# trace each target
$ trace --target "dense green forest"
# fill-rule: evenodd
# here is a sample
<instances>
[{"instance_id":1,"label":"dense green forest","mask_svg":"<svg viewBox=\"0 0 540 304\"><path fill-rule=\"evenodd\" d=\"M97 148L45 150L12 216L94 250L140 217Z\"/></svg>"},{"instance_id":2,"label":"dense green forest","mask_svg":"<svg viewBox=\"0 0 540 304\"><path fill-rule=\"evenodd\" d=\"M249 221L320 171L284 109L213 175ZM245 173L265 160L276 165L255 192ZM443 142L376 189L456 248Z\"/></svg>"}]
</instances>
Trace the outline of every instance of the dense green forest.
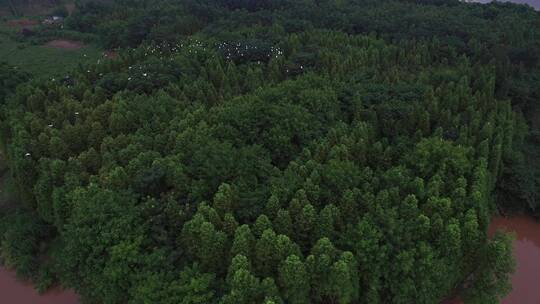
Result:
<instances>
[{"instance_id":1,"label":"dense green forest","mask_svg":"<svg viewBox=\"0 0 540 304\"><path fill-rule=\"evenodd\" d=\"M33 279L42 291L57 283L77 291L86 303L293 303L435 303L457 294L468 303L497 303L511 289L509 277L513 269L511 238L506 234L486 235L490 217L497 212L538 212L538 177L540 89L540 14L529 7L511 4L467 4L451 0L396 1L366 0L313 1L215 0L120 0L80 2L65 22L65 31L93 37L105 48L119 50L118 59L80 65L67 75L36 79L8 64L0 64L0 143L21 202L1 211L1 258L21 276Z\"/></svg>"}]
</instances>

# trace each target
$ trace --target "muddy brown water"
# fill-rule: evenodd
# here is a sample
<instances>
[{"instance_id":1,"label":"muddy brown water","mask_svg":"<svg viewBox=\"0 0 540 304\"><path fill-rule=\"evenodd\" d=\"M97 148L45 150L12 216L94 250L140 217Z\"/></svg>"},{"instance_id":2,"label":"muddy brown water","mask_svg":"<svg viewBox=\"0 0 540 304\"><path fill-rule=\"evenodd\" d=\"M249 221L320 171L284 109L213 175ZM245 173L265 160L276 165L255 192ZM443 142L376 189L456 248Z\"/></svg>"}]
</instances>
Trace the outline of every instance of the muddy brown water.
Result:
<instances>
[{"instance_id":1,"label":"muddy brown water","mask_svg":"<svg viewBox=\"0 0 540 304\"><path fill-rule=\"evenodd\" d=\"M18 280L14 272L1 267L0 268L0 303L11 304L79 304L79 296L72 291L68 290L63 290L59 288L55 288L42 295L38 294L34 288L30 283Z\"/></svg>"},{"instance_id":2,"label":"muddy brown water","mask_svg":"<svg viewBox=\"0 0 540 304\"><path fill-rule=\"evenodd\" d=\"M512 277L512 283L513 289L509 295L500 303L505 304L540 304L540 298L540 223L531 217L527 216L517 216L508 218L502 217L494 217L490 225L490 234L500 229L514 233L516 237L514 244L514 256L516 260L516 270Z\"/></svg>"},{"instance_id":3,"label":"muddy brown water","mask_svg":"<svg viewBox=\"0 0 540 304\"><path fill-rule=\"evenodd\" d=\"M530 216L515 216L511 217L494 217L490 224L489 231L489 235L493 235L496 231L501 230L515 234L515 239L513 245L513 252L516 262L516 267L515 272L512 276L512 290L509 295L502 300L500 304L540 304L540 285L537 284L540 280L540 223ZM447 299L440 304L463 304L462 300L456 299Z\"/></svg>"}]
</instances>

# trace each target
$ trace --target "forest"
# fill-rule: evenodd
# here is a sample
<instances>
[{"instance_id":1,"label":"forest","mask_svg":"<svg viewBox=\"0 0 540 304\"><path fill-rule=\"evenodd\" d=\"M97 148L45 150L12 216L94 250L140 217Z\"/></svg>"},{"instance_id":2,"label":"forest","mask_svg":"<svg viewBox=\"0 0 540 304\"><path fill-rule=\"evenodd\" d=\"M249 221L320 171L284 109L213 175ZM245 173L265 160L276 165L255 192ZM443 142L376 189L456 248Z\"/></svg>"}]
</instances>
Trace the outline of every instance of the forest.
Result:
<instances>
[{"instance_id":1,"label":"forest","mask_svg":"<svg viewBox=\"0 0 540 304\"><path fill-rule=\"evenodd\" d=\"M184 0L103 0L78 2L62 29L44 29L36 34L47 36L64 32L83 37L119 54L116 59L80 64L65 75L35 77L6 63L0 64L0 147L19 198L16 204L0 205L0 240L2 261L21 276L32 280L42 292L57 284L76 291L85 303L179 303L186 304L437 303L457 295L467 303L496 304L511 290L510 276L514 268L510 235L500 232L488 238L487 228L493 214L523 212L539 216L540 112L540 13L525 5L502 3L466 4L456 0Z\"/></svg>"}]
</instances>

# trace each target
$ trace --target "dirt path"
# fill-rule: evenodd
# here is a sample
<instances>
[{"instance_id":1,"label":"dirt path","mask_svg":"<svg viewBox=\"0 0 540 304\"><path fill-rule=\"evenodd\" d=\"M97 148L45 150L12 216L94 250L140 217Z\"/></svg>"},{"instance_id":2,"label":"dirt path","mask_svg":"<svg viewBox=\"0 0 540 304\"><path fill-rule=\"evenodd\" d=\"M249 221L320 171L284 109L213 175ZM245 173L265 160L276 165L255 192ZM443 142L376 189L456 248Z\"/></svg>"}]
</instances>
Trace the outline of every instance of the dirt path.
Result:
<instances>
[{"instance_id":1,"label":"dirt path","mask_svg":"<svg viewBox=\"0 0 540 304\"><path fill-rule=\"evenodd\" d=\"M62 49L80 49L84 47L84 43L76 41L67 40L61 39L58 39L47 42L45 45L51 47Z\"/></svg>"},{"instance_id":2,"label":"dirt path","mask_svg":"<svg viewBox=\"0 0 540 304\"><path fill-rule=\"evenodd\" d=\"M17 28L28 28L33 27L39 24L39 21L37 20L25 19L17 19L13 20L10 20L5 23L10 27Z\"/></svg>"}]
</instances>

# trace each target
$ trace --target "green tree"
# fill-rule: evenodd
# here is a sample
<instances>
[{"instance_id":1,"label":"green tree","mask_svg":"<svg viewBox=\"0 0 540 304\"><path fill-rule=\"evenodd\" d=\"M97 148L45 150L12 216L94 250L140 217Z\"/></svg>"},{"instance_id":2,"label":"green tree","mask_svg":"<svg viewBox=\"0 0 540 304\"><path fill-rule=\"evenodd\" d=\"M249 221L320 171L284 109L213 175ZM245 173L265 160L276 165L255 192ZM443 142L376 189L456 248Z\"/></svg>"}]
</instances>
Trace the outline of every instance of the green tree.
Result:
<instances>
[{"instance_id":1,"label":"green tree","mask_svg":"<svg viewBox=\"0 0 540 304\"><path fill-rule=\"evenodd\" d=\"M235 208L236 208L235 203L235 196L233 190L229 184L224 183L219 186L218 191L214 196L213 207L218 213L218 214L223 215L228 212L234 212Z\"/></svg>"},{"instance_id":2,"label":"green tree","mask_svg":"<svg viewBox=\"0 0 540 304\"><path fill-rule=\"evenodd\" d=\"M270 220L266 215L263 214L258 217L253 226L253 231L255 235L256 236L260 238L264 231L268 229L272 229L272 223Z\"/></svg>"},{"instance_id":3,"label":"green tree","mask_svg":"<svg viewBox=\"0 0 540 304\"><path fill-rule=\"evenodd\" d=\"M310 302L309 297L310 290L309 277L304 264L297 255L292 255L282 262L279 268L279 279L280 285L283 291L284 297L290 304L297 304L308 303Z\"/></svg>"},{"instance_id":4,"label":"green tree","mask_svg":"<svg viewBox=\"0 0 540 304\"><path fill-rule=\"evenodd\" d=\"M292 220L287 210L280 209L277 213L276 219L274 220L273 227L275 227L277 232L285 235L292 236L293 234L293 225Z\"/></svg>"},{"instance_id":5,"label":"green tree","mask_svg":"<svg viewBox=\"0 0 540 304\"><path fill-rule=\"evenodd\" d=\"M508 235L502 233L498 233L485 245L485 258L479 264L474 274L475 277L471 287L466 290L465 299L471 303L497 303L511 291L510 275L515 270L515 262L512 255L512 238Z\"/></svg>"},{"instance_id":6,"label":"green tree","mask_svg":"<svg viewBox=\"0 0 540 304\"><path fill-rule=\"evenodd\" d=\"M359 287L359 280L358 267L353 255L351 252L344 252L338 261L333 264L329 274L330 289L332 297L336 299L340 303L353 303L358 301Z\"/></svg>"},{"instance_id":7,"label":"green tree","mask_svg":"<svg viewBox=\"0 0 540 304\"><path fill-rule=\"evenodd\" d=\"M231 256L235 256L239 254L243 255L247 257L251 257L253 253L253 249L256 241L248 225L242 225L235 230L234 238L231 249Z\"/></svg>"}]
</instances>

